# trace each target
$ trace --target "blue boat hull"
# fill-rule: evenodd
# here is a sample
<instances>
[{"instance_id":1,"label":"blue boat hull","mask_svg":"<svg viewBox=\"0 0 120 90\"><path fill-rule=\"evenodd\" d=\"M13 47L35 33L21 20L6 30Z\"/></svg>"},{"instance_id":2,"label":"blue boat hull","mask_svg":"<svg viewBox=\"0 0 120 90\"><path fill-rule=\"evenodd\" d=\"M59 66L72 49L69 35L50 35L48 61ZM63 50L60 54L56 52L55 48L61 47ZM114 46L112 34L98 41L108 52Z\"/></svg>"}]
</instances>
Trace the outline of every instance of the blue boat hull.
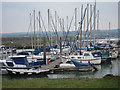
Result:
<instances>
[{"instance_id":1,"label":"blue boat hull","mask_svg":"<svg viewBox=\"0 0 120 90\"><path fill-rule=\"evenodd\" d=\"M71 60L76 67L87 67L91 65L88 64L84 64L80 62L73 60Z\"/></svg>"}]
</instances>

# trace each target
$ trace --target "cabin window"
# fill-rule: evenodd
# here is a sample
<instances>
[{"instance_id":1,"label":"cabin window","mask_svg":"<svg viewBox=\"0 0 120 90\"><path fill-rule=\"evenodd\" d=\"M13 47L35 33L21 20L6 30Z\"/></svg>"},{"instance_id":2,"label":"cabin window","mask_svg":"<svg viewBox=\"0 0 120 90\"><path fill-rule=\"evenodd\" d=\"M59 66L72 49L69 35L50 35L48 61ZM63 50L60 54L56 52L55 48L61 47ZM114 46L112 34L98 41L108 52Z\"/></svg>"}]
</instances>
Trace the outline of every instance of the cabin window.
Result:
<instances>
[{"instance_id":1,"label":"cabin window","mask_svg":"<svg viewBox=\"0 0 120 90\"><path fill-rule=\"evenodd\" d=\"M81 57L78 57L78 59L81 59Z\"/></svg>"},{"instance_id":2,"label":"cabin window","mask_svg":"<svg viewBox=\"0 0 120 90\"><path fill-rule=\"evenodd\" d=\"M8 66L14 66L12 62L6 62Z\"/></svg>"},{"instance_id":3,"label":"cabin window","mask_svg":"<svg viewBox=\"0 0 120 90\"><path fill-rule=\"evenodd\" d=\"M91 56L87 53L85 53L84 56Z\"/></svg>"},{"instance_id":4,"label":"cabin window","mask_svg":"<svg viewBox=\"0 0 120 90\"><path fill-rule=\"evenodd\" d=\"M74 58L76 57L72 57L70 58Z\"/></svg>"},{"instance_id":5,"label":"cabin window","mask_svg":"<svg viewBox=\"0 0 120 90\"><path fill-rule=\"evenodd\" d=\"M76 52L74 55L78 55Z\"/></svg>"}]
</instances>

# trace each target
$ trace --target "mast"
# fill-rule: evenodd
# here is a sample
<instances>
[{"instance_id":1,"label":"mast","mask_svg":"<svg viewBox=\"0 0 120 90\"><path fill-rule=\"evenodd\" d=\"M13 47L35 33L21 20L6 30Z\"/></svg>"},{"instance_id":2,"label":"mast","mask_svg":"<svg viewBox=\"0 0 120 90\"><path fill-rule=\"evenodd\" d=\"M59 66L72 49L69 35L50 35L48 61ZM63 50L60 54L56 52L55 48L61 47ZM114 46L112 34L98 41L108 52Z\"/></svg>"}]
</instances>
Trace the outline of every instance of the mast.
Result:
<instances>
[{"instance_id":1,"label":"mast","mask_svg":"<svg viewBox=\"0 0 120 90\"><path fill-rule=\"evenodd\" d=\"M57 25L57 30L59 33L59 16L57 14L57 22L58 20Z\"/></svg>"},{"instance_id":2,"label":"mast","mask_svg":"<svg viewBox=\"0 0 120 90\"><path fill-rule=\"evenodd\" d=\"M32 26L31 28L32 24L31 12L30 15L30 24L31 34L31 38L32 50L33 50L33 38L32 35L33 37L32 32ZM32 53L32 59L33 57L33 52Z\"/></svg>"},{"instance_id":3,"label":"mast","mask_svg":"<svg viewBox=\"0 0 120 90\"><path fill-rule=\"evenodd\" d=\"M75 8L75 31L77 31L77 8Z\"/></svg>"},{"instance_id":4,"label":"mast","mask_svg":"<svg viewBox=\"0 0 120 90\"><path fill-rule=\"evenodd\" d=\"M82 4L81 11L81 21L80 34L80 49L81 51L82 41L82 23L83 11L83 6Z\"/></svg>"},{"instance_id":5,"label":"mast","mask_svg":"<svg viewBox=\"0 0 120 90\"><path fill-rule=\"evenodd\" d=\"M55 25L57 31L57 12L55 10ZM56 45L57 43L57 39L56 40ZM57 34L56 37L57 38Z\"/></svg>"},{"instance_id":6,"label":"mast","mask_svg":"<svg viewBox=\"0 0 120 90\"><path fill-rule=\"evenodd\" d=\"M66 16L67 24L67 30L65 31L68 31L68 16ZM65 33L66 35L66 32ZM70 39L70 38L69 37L69 39Z\"/></svg>"},{"instance_id":7,"label":"mast","mask_svg":"<svg viewBox=\"0 0 120 90\"><path fill-rule=\"evenodd\" d=\"M94 11L94 37L93 35L94 39L94 45L95 43L95 35L96 23L96 0L95 0Z\"/></svg>"},{"instance_id":8,"label":"mast","mask_svg":"<svg viewBox=\"0 0 120 90\"><path fill-rule=\"evenodd\" d=\"M99 30L99 9L97 12L97 30Z\"/></svg>"},{"instance_id":9,"label":"mast","mask_svg":"<svg viewBox=\"0 0 120 90\"><path fill-rule=\"evenodd\" d=\"M87 38L87 48L88 46L88 28L90 27L88 25L89 21L88 23L89 15L89 4L87 4L87 36L86 34Z\"/></svg>"},{"instance_id":10,"label":"mast","mask_svg":"<svg viewBox=\"0 0 120 90\"><path fill-rule=\"evenodd\" d=\"M50 10L48 8L48 29L49 35L50 45L51 47L51 39L50 30L49 32L50 28Z\"/></svg>"},{"instance_id":11,"label":"mast","mask_svg":"<svg viewBox=\"0 0 120 90\"><path fill-rule=\"evenodd\" d=\"M36 46L38 50L39 46L39 19L40 18L36 17L36 21L37 19L38 21L36 28L37 33L35 34L37 35L36 40Z\"/></svg>"},{"instance_id":12,"label":"mast","mask_svg":"<svg viewBox=\"0 0 120 90\"><path fill-rule=\"evenodd\" d=\"M33 11L34 15L34 43L33 44L35 50L36 47L36 42L35 31L36 27L35 29L35 10Z\"/></svg>"},{"instance_id":13,"label":"mast","mask_svg":"<svg viewBox=\"0 0 120 90\"><path fill-rule=\"evenodd\" d=\"M67 31L68 29L68 16L66 17L67 19Z\"/></svg>"},{"instance_id":14,"label":"mast","mask_svg":"<svg viewBox=\"0 0 120 90\"><path fill-rule=\"evenodd\" d=\"M91 32L92 28L92 5L90 5L90 41L91 43L92 32L91 34L92 30Z\"/></svg>"},{"instance_id":15,"label":"mast","mask_svg":"<svg viewBox=\"0 0 120 90\"><path fill-rule=\"evenodd\" d=\"M64 19L62 19L62 24L63 36L63 40L64 42L65 38L64 35L65 37L64 26Z\"/></svg>"},{"instance_id":16,"label":"mast","mask_svg":"<svg viewBox=\"0 0 120 90\"><path fill-rule=\"evenodd\" d=\"M77 8L75 8L75 33L77 30ZM76 41L76 45L77 47L77 43Z\"/></svg>"},{"instance_id":17,"label":"mast","mask_svg":"<svg viewBox=\"0 0 120 90\"><path fill-rule=\"evenodd\" d=\"M85 31L85 27L86 19L84 17L84 33ZM85 43L83 43L83 47L85 47ZM84 37L83 35L84 39L82 40L85 40L85 35Z\"/></svg>"},{"instance_id":18,"label":"mast","mask_svg":"<svg viewBox=\"0 0 120 90\"><path fill-rule=\"evenodd\" d=\"M111 28L110 25L111 23L109 21L109 30L108 34L109 38L109 45L110 43L110 34L109 33Z\"/></svg>"},{"instance_id":19,"label":"mast","mask_svg":"<svg viewBox=\"0 0 120 90\"><path fill-rule=\"evenodd\" d=\"M41 41L40 43L41 37L41 33L40 28L41 30L40 18L40 10L39 13L39 49L41 46Z\"/></svg>"}]
</instances>

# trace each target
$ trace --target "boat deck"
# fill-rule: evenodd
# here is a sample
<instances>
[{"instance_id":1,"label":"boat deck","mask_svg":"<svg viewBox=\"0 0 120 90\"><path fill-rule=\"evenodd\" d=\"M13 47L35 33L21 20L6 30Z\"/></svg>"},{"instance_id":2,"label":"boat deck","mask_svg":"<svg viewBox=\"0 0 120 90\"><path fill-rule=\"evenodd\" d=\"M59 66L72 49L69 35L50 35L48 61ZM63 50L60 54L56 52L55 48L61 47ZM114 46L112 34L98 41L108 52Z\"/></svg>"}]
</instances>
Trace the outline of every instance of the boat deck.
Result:
<instances>
[{"instance_id":1,"label":"boat deck","mask_svg":"<svg viewBox=\"0 0 120 90\"><path fill-rule=\"evenodd\" d=\"M52 69L61 63L61 59L59 59L61 58L57 59L53 61L46 65L42 65L41 68L43 70L45 70L50 69L48 70Z\"/></svg>"}]
</instances>

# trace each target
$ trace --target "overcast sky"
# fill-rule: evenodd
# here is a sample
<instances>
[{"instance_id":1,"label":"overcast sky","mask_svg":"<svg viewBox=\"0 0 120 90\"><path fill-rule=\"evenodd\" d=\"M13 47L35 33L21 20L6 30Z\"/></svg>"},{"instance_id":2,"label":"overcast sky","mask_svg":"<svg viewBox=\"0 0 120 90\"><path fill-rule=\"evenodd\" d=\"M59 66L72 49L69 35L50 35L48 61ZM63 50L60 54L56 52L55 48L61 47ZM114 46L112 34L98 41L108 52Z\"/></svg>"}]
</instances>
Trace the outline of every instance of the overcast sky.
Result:
<instances>
[{"instance_id":1,"label":"overcast sky","mask_svg":"<svg viewBox=\"0 0 120 90\"><path fill-rule=\"evenodd\" d=\"M22 32L26 32L28 31L29 23L29 13L33 13L34 8L36 10L36 14L38 14L38 11L40 11L45 23L47 29L47 10L50 9L50 12L52 15L54 19L54 13L56 10L59 16L60 17L66 19L66 16L70 17L69 18L69 23L73 15L75 7L76 9L77 7L77 16L78 22L80 19L80 11L81 5L82 3L84 8L85 8L88 2L83 3L79 2L43 2L45 3L41 2L2 2L2 33L7 33ZM118 27L118 3L116 2L97 2L97 10L99 10L100 14L100 23L99 28L103 30L105 30L109 28L109 22L111 22L111 29L117 29ZM72 24L72 29L74 28L74 24ZM94 6L94 3L88 3L89 4L93 4Z\"/></svg>"}]
</instances>

